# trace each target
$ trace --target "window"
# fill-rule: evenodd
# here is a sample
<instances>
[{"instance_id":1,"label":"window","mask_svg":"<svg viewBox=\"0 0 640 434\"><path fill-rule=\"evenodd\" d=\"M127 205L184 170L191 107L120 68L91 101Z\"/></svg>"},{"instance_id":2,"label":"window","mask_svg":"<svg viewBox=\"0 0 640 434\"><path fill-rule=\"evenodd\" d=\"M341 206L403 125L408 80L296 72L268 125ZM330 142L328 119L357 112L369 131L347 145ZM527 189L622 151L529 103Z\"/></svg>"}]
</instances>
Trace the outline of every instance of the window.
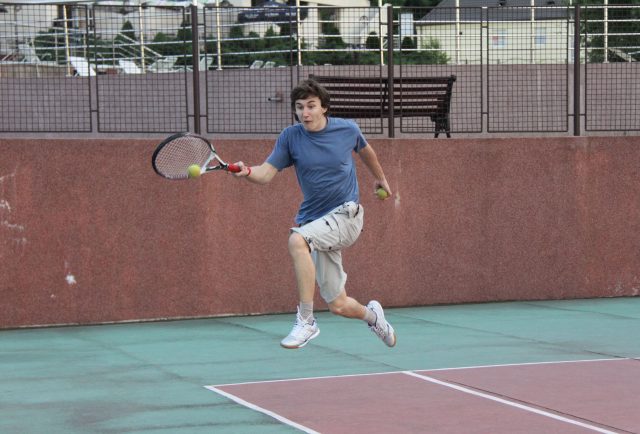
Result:
<instances>
[{"instance_id":1,"label":"window","mask_svg":"<svg viewBox=\"0 0 640 434\"><path fill-rule=\"evenodd\" d=\"M507 43L507 31L505 30L497 30L494 35L491 36L491 43L493 47L499 48L506 47Z\"/></svg>"},{"instance_id":2,"label":"window","mask_svg":"<svg viewBox=\"0 0 640 434\"><path fill-rule=\"evenodd\" d=\"M545 28L538 27L536 28L535 43L537 45L545 45L547 41L546 30Z\"/></svg>"}]
</instances>

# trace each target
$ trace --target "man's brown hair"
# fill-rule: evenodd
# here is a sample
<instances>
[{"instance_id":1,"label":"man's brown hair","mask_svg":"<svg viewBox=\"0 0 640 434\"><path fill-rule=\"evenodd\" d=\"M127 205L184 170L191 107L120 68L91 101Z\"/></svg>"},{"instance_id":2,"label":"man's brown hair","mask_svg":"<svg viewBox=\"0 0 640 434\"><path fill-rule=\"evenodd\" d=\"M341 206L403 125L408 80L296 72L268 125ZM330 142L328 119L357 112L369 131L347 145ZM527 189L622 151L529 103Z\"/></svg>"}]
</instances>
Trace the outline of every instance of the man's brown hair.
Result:
<instances>
[{"instance_id":1,"label":"man's brown hair","mask_svg":"<svg viewBox=\"0 0 640 434\"><path fill-rule=\"evenodd\" d=\"M295 104L297 100L305 99L314 96L319 98L322 107L327 109L329 108L330 98L328 91L323 86L313 79L308 79L299 83L291 92L290 96L292 109L295 114Z\"/></svg>"}]
</instances>

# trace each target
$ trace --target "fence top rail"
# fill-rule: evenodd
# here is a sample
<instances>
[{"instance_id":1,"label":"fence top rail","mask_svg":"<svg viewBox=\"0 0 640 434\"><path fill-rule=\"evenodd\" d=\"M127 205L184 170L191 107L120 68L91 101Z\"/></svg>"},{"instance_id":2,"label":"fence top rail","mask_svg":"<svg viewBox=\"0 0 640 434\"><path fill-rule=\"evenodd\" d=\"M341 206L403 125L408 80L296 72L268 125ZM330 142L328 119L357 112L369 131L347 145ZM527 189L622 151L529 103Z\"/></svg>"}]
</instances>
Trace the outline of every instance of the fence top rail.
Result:
<instances>
[{"instance_id":1,"label":"fence top rail","mask_svg":"<svg viewBox=\"0 0 640 434\"><path fill-rule=\"evenodd\" d=\"M360 84L374 84L385 83L388 81L388 77L384 76L355 77L351 76L328 76L312 75L309 77L324 83L338 84L347 83ZM397 77L394 81L398 83L407 84L447 84L452 81L456 81L457 78L454 74L449 76L433 77Z\"/></svg>"}]
</instances>

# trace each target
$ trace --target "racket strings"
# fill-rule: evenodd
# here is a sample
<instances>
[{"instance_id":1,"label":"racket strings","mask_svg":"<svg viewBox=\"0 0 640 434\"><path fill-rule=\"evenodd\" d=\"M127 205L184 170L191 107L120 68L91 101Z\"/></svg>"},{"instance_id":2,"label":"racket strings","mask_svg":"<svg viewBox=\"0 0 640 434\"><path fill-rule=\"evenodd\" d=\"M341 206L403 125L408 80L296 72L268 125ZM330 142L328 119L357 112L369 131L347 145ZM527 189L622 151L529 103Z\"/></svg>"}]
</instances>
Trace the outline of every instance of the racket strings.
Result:
<instances>
[{"instance_id":1,"label":"racket strings","mask_svg":"<svg viewBox=\"0 0 640 434\"><path fill-rule=\"evenodd\" d=\"M157 154L155 160L156 169L164 176L170 178L188 178L188 167L195 164L203 168L208 162L212 154L210 147L205 141L199 138L190 136L182 136L169 141Z\"/></svg>"}]
</instances>

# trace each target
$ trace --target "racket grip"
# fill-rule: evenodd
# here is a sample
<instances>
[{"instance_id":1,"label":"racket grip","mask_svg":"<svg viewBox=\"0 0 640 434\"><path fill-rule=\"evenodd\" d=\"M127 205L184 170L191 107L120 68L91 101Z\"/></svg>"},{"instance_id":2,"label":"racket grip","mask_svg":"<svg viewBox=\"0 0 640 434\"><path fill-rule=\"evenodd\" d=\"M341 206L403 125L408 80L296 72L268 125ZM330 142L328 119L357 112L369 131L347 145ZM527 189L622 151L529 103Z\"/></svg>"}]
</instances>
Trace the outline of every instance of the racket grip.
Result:
<instances>
[{"instance_id":1,"label":"racket grip","mask_svg":"<svg viewBox=\"0 0 640 434\"><path fill-rule=\"evenodd\" d=\"M235 173L241 172L242 169L237 165L232 163L227 165L227 171Z\"/></svg>"}]
</instances>

